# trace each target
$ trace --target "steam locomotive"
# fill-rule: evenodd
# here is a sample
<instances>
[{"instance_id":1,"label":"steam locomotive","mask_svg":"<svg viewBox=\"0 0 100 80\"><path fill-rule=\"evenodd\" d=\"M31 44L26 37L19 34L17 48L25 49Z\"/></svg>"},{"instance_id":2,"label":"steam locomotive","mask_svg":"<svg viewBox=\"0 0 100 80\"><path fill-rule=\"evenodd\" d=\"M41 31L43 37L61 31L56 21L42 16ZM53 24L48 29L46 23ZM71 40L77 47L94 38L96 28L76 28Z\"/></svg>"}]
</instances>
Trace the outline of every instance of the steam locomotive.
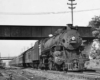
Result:
<instances>
[{"instance_id":1,"label":"steam locomotive","mask_svg":"<svg viewBox=\"0 0 100 80\"><path fill-rule=\"evenodd\" d=\"M74 71L79 70L84 70L84 64L87 58L85 54L82 54L83 48L82 43L82 39L77 29L77 28L71 26L73 25L68 25L66 28L62 29L60 29L57 31L55 33L52 37L37 41L33 47L27 50L20 55L10 62L10 65L17 66L27 67L31 67L43 69L56 70L70 70Z\"/></svg>"}]
</instances>

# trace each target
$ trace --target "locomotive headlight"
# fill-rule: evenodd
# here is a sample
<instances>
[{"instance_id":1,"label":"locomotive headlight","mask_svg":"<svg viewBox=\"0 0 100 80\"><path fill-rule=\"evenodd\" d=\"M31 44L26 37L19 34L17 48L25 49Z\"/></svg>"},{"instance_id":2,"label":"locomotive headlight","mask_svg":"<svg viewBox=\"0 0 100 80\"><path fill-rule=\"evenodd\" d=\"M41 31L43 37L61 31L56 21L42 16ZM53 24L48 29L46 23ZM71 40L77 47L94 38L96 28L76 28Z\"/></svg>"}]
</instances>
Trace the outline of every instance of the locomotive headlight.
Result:
<instances>
[{"instance_id":1,"label":"locomotive headlight","mask_svg":"<svg viewBox=\"0 0 100 80\"><path fill-rule=\"evenodd\" d=\"M73 35L72 40L75 40L75 37Z\"/></svg>"}]
</instances>

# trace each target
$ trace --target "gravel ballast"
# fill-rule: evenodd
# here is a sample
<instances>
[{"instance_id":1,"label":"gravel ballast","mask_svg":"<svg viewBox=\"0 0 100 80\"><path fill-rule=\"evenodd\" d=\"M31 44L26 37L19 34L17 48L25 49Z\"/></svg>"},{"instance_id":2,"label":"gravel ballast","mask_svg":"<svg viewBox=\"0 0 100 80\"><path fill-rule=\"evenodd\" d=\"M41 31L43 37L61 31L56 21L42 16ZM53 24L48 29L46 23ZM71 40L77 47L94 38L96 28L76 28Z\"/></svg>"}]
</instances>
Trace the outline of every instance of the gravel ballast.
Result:
<instances>
[{"instance_id":1,"label":"gravel ballast","mask_svg":"<svg viewBox=\"0 0 100 80\"><path fill-rule=\"evenodd\" d=\"M23 71L27 72L33 75L34 76L43 77L47 79L48 80L88 80L86 79L80 79L76 77L67 76L62 74L59 74L49 73L46 71L36 70L24 69ZM67 73L66 72L66 74L67 74Z\"/></svg>"}]
</instances>

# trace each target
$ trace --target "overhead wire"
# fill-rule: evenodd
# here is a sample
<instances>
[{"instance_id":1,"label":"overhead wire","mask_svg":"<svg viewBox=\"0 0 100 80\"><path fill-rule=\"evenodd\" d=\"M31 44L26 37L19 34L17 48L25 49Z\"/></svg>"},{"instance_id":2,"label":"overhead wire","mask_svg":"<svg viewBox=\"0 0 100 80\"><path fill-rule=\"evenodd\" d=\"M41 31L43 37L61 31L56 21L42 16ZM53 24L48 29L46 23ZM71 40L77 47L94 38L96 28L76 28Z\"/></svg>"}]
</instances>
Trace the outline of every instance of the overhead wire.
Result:
<instances>
[{"instance_id":1,"label":"overhead wire","mask_svg":"<svg viewBox=\"0 0 100 80\"><path fill-rule=\"evenodd\" d=\"M71 11L66 11L68 12L64 11L62 12L41 12L29 13L20 13L8 12L0 12L1 15L40 15L53 14L58 14L69 13Z\"/></svg>"},{"instance_id":2,"label":"overhead wire","mask_svg":"<svg viewBox=\"0 0 100 80\"><path fill-rule=\"evenodd\" d=\"M53 14L61 14L70 13L72 11L62 11L58 12L41 12L29 13L21 13L9 12L0 12L0 15L40 15ZM75 13L80 12L85 12L89 11L100 10L100 8L96 8L98 9L92 9L84 10L74 11Z\"/></svg>"}]
</instances>

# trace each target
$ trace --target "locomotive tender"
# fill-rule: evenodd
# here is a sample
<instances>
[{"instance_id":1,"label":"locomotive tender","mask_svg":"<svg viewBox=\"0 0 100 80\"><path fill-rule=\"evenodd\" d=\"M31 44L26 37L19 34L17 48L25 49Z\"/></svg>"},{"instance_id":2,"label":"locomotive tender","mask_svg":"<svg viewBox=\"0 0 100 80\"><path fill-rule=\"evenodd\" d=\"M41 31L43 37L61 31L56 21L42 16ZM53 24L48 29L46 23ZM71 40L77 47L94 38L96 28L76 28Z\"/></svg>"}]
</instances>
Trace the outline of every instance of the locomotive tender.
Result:
<instances>
[{"instance_id":1,"label":"locomotive tender","mask_svg":"<svg viewBox=\"0 0 100 80\"><path fill-rule=\"evenodd\" d=\"M27 67L32 67L44 69L48 69L53 70L51 69L58 70L83 70L84 68L84 64L86 59L85 58L83 54L81 53L83 49L82 48L82 39L79 33L78 34L78 30L70 25L67 26L67 27L61 30L61 29L56 32L52 37L37 41L33 47L28 50L24 52L19 56L15 59L17 59L17 62L12 62L12 63L10 62L11 65L13 65Z\"/></svg>"}]
</instances>

